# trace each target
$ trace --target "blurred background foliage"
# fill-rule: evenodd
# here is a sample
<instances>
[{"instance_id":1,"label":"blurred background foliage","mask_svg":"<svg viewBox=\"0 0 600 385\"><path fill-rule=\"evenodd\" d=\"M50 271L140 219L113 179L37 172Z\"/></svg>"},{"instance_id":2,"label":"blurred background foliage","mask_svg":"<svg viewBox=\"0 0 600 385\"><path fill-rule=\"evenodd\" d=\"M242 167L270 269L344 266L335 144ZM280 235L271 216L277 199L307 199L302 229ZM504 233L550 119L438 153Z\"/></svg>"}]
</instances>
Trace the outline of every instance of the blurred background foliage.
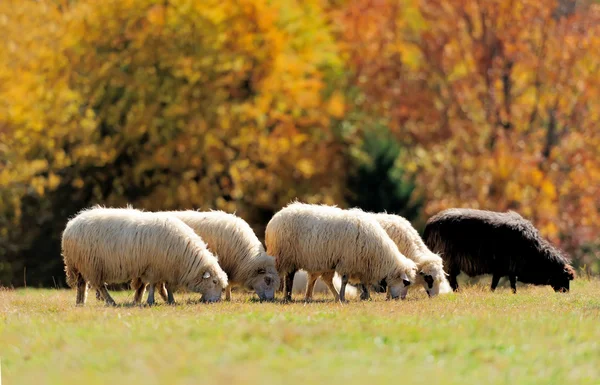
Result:
<instances>
[{"instance_id":1,"label":"blurred background foliage","mask_svg":"<svg viewBox=\"0 0 600 385\"><path fill-rule=\"evenodd\" d=\"M430 214L454 206L517 211L534 221L542 233L572 256L578 265L595 274L600 258L600 76L600 8L591 1L511 0L329 0L204 0L4 0L0 2L0 188L0 283L4 285L64 285L60 247L60 234L68 218L93 203L119 207L128 203L147 210L212 208L235 212L248 221L261 237L272 214L293 199L399 213L421 227Z\"/></svg>"}]
</instances>

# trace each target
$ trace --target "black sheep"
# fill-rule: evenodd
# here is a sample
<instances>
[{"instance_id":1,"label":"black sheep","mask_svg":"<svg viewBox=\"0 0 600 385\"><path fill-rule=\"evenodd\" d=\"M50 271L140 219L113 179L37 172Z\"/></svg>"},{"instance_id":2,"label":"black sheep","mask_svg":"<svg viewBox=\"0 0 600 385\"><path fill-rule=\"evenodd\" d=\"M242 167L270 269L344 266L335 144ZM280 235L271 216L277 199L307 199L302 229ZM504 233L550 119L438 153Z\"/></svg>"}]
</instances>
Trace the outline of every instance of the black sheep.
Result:
<instances>
[{"instance_id":1,"label":"black sheep","mask_svg":"<svg viewBox=\"0 0 600 385\"><path fill-rule=\"evenodd\" d=\"M556 292L569 292L569 282L575 278L575 273L568 259L539 234L538 230L527 220L517 213L511 211L504 213L471 209L449 209L439 213L428 220L424 233L424 241L429 248L443 258L446 271L449 275L449 282L454 291L458 289L457 277L462 271L469 276L493 274L491 289L495 289L501 277L508 276L512 290L516 294L516 281L538 285L551 285Z\"/></svg>"}]
</instances>

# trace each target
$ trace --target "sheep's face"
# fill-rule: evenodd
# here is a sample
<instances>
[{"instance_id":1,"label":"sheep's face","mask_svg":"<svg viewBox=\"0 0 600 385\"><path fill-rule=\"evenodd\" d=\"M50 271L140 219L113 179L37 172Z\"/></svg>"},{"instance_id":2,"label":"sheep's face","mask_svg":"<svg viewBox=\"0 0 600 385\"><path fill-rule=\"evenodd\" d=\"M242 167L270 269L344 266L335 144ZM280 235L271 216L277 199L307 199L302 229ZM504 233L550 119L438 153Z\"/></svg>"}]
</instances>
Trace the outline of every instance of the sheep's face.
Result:
<instances>
[{"instance_id":1,"label":"sheep's face","mask_svg":"<svg viewBox=\"0 0 600 385\"><path fill-rule=\"evenodd\" d=\"M438 295L447 293L451 291L451 289L447 280L445 277L445 274L441 265L429 265L431 266L426 266L419 271L418 276L418 281L420 281L427 293L429 297L433 297Z\"/></svg>"},{"instance_id":2,"label":"sheep's face","mask_svg":"<svg viewBox=\"0 0 600 385\"><path fill-rule=\"evenodd\" d=\"M269 266L267 267L261 267L254 270L250 279L247 285L249 290L254 290L258 295L260 300L270 301L274 300L275 292L279 287L280 279L274 266Z\"/></svg>"},{"instance_id":3,"label":"sheep's face","mask_svg":"<svg viewBox=\"0 0 600 385\"><path fill-rule=\"evenodd\" d=\"M414 283L416 278L416 267L407 272L403 272L398 276L387 280L388 288L388 296L394 299L399 299L397 298L405 299L409 289L410 285Z\"/></svg>"},{"instance_id":4,"label":"sheep's face","mask_svg":"<svg viewBox=\"0 0 600 385\"><path fill-rule=\"evenodd\" d=\"M209 268L203 272L199 279L195 282L192 291L202 294L201 301L206 302L215 302L220 301L223 288L223 285L219 276L215 269Z\"/></svg>"},{"instance_id":5,"label":"sheep's face","mask_svg":"<svg viewBox=\"0 0 600 385\"><path fill-rule=\"evenodd\" d=\"M570 285L570 281L574 279L575 273L572 267L568 265L565 265L564 270L559 274L551 279L549 283L556 292L561 292L565 293L569 291Z\"/></svg>"},{"instance_id":6,"label":"sheep's face","mask_svg":"<svg viewBox=\"0 0 600 385\"><path fill-rule=\"evenodd\" d=\"M440 294L444 294L449 292L450 287L448 283L444 278L440 279L437 279L432 275L421 272L419 274L423 286L429 297L434 297Z\"/></svg>"}]
</instances>

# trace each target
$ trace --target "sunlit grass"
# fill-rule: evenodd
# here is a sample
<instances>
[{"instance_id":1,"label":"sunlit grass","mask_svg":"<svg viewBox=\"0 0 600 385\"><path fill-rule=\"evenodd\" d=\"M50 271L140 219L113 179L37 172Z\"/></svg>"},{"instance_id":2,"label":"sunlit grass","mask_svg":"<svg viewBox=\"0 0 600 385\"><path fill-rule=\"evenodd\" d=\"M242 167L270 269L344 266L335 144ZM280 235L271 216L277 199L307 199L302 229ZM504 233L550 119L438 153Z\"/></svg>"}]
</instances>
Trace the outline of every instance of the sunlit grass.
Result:
<instances>
[{"instance_id":1,"label":"sunlit grass","mask_svg":"<svg viewBox=\"0 0 600 385\"><path fill-rule=\"evenodd\" d=\"M379 294L370 302L351 302L342 306L321 294L315 303L257 303L250 294L234 293L233 303L197 304L197 296L177 293L175 307L161 304L152 308L125 306L107 309L90 294L86 308L75 308L75 290L32 290L0 291L0 350L3 380L7 384L102 384L141 383L150 384L199 383L210 384L284 382L288 384L323 383L360 383L379 381L384 383L453 384L477 383L488 384L521 384L548 383L599 384L600 377L600 281L574 281L570 294L557 294L547 287L519 287L517 296L503 288L492 294L484 284L466 288L460 293L428 300L422 292L411 294L408 300L388 302ZM118 304L132 301L131 291L113 294Z\"/></svg>"}]
</instances>

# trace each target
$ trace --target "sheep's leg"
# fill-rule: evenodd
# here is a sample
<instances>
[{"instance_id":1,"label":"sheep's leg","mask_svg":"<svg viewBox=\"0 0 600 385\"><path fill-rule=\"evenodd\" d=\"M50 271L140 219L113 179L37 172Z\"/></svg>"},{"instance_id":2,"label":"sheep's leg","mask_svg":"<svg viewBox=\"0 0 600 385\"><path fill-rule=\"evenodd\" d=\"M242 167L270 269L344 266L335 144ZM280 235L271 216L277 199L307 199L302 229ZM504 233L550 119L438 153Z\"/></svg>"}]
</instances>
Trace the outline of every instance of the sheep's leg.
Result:
<instances>
[{"instance_id":1,"label":"sheep's leg","mask_svg":"<svg viewBox=\"0 0 600 385\"><path fill-rule=\"evenodd\" d=\"M103 302L104 301L104 297L103 299L102 295L99 290L94 291L96 292L96 300L100 302ZM107 288L107 284L106 283L102 284Z\"/></svg>"},{"instance_id":2,"label":"sheep's leg","mask_svg":"<svg viewBox=\"0 0 600 385\"><path fill-rule=\"evenodd\" d=\"M107 286L103 284L102 283L98 289L105 300L107 305L112 306L116 306L116 302L114 300L110 295L106 287Z\"/></svg>"},{"instance_id":3,"label":"sheep's leg","mask_svg":"<svg viewBox=\"0 0 600 385\"><path fill-rule=\"evenodd\" d=\"M226 301L231 301L231 285L228 285L225 290L226 291L225 296Z\"/></svg>"},{"instance_id":4,"label":"sheep's leg","mask_svg":"<svg viewBox=\"0 0 600 385\"><path fill-rule=\"evenodd\" d=\"M76 288L77 292L76 301L76 306L82 306L85 304L87 295L87 283L84 278L80 273L76 273L78 274L77 279L77 284Z\"/></svg>"},{"instance_id":5,"label":"sheep's leg","mask_svg":"<svg viewBox=\"0 0 600 385\"><path fill-rule=\"evenodd\" d=\"M170 283L165 283L164 286L167 292L167 304L173 305L175 302L174 297L172 291L172 285L168 284Z\"/></svg>"},{"instance_id":6,"label":"sheep's leg","mask_svg":"<svg viewBox=\"0 0 600 385\"><path fill-rule=\"evenodd\" d=\"M146 285L144 284L142 284L136 289L134 295L133 304L140 304L146 289Z\"/></svg>"},{"instance_id":7,"label":"sheep's leg","mask_svg":"<svg viewBox=\"0 0 600 385\"><path fill-rule=\"evenodd\" d=\"M147 305L150 306L154 305L155 303L154 293L155 291L155 284L151 283L149 286L148 291Z\"/></svg>"},{"instance_id":8,"label":"sheep's leg","mask_svg":"<svg viewBox=\"0 0 600 385\"><path fill-rule=\"evenodd\" d=\"M333 295L336 302L339 301L339 295L333 283L333 280L335 272L327 272L322 274L321 278L325 284L326 284L330 291Z\"/></svg>"},{"instance_id":9,"label":"sheep's leg","mask_svg":"<svg viewBox=\"0 0 600 385\"><path fill-rule=\"evenodd\" d=\"M165 283L159 283L161 284L157 284L159 290L158 291L159 295L160 295L164 302L168 302L168 292L165 286Z\"/></svg>"},{"instance_id":10,"label":"sheep's leg","mask_svg":"<svg viewBox=\"0 0 600 385\"><path fill-rule=\"evenodd\" d=\"M514 275L509 275L510 285L512 290L515 295L516 293L516 276Z\"/></svg>"},{"instance_id":11,"label":"sheep's leg","mask_svg":"<svg viewBox=\"0 0 600 385\"><path fill-rule=\"evenodd\" d=\"M491 289L491 291L495 291L496 288L498 284L501 277L501 275L499 274L494 274L492 278Z\"/></svg>"},{"instance_id":12,"label":"sheep's leg","mask_svg":"<svg viewBox=\"0 0 600 385\"><path fill-rule=\"evenodd\" d=\"M132 279L131 286L135 291L133 302L133 304L139 304L141 301L143 297L146 287L145 283L142 282L141 278L137 278L133 280Z\"/></svg>"},{"instance_id":13,"label":"sheep's leg","mask_svg":"<svg viewBox=\"0 0 600 385\"><path fill-rule=\"evenodd\" d=\"M362 291L360 298L362 300L369 300L370 298L370 294L367 287L364 283L361 283L359 286Z\"/></svg>"},{"instance_id":14,"label":"sheep's leg","mask_svg":"<svg viewBox=\"0 0 600 385\"><path fill-rule=\"evenodd\" d=\"M285 274L285 292L284 301L290 301L292 300L292 296L293 282L295 274L297 270L293 270Z\"/></svg>"},{"instance_id":15,"label":"sheep's leg","mask_svg":"<svg viewBox=\"0 0 600 385\"><path fill-rule=\"evenodd\" d=\"M348 281L349 279L347 275L342 275L341 281L341 285L339 297L339 301L342 303L346 302L345 295L346 285L347 287Z\"/></svg>"},{"instance_id":16,"label":"sheep's leg","mask_svg":"<svg viewBox=\"0 0 600 385\"><path fill-rule=\"evenodd\" d=\"M457 280L457 277L460 273L460 269L451 268L450 270L449 277L449 281L450 285L453 290L454 291L458 291L459 288Z\"/></svg>"},{"instance_id":17,"label":"sheep's leg","mask_svg":"<svg viewBox=\"0 0 600 385\"><path fill-rule=\"evenodd\" d=\"M379 293L386 293L387 291L387 283L385 278L384 278L375 286L373 287L374 291L378 292Z\"/></svg>"},{"instance_id":18,"label":"sheep's leg","mask_svg":"<svg viewBox=\"0 0 600 385\"><path fill-rule=\"evenodd\" d=\"M305 297L305 301L311 301L313 296L314 287L319 276L318 274L310 273L308 273Z\"/></svg>"}]
</instances>

